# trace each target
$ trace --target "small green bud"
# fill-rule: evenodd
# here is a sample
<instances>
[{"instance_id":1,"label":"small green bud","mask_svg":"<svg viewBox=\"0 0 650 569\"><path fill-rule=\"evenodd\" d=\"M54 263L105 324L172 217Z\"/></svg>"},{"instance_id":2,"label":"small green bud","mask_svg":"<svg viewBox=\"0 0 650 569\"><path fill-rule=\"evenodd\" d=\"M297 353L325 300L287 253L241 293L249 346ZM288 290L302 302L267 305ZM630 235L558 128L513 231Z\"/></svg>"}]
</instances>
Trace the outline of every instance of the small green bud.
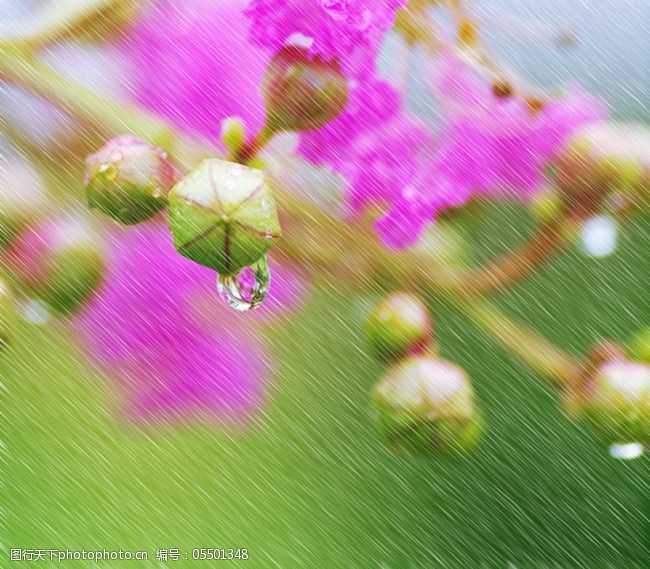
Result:
<instances>
[{"instance_id":1,"label":"small green bud","mask_svg":"<svg viewBox=\"0 0 650 569\"><path fill-rule=\"evenodd\" d=\"M631 339L628 346L631 358L638 361L646 364L650 364L650 327L646 327L635 334Z\"/></svg>"},{"instance_id":2,"label":"small green bud","mask_svg":"<svg viewBox=\"0 0 650 569\"><path fill-rule=\"evenodd\" d=\"M4 278L0 277L0 350L4 349L12 340L15 335L17 324L17 318L12 291L8 283Z\"/></svg>"},{"instance_id":3,"label":"small green bud","mask_svg":"<svg viewBox=\"0 0 650 569\"><path fill-rule=\"evenodd\" d=\"M272 60L267 71L263 86L263 91L267 113L267 126L272 132L285 131L303 131L317 128L332 120L344 110L348 101L348 89L346 81L336 60L324 60L318 56L309 57L307 49L294 46L289 46L281 49Z\"/></svg>"},{"instance_id":4,"label":"small green bud","mask_svg":"<svg viewBox=\"0 0 650 569\"><path fill-rule=\"evenodd\" d=\"M262 171L234 163L208 158L195 170L178 182L169 195L170 211L170 223L176 249L179 253L200 264L211 268L224 276L232 275L260 259L272 246L281 233L275 204L270 187Z\"/></svg>"},{"instance_id":5,"label":"small green bud","mask_svg":"<svg viewBox=\"0 0 650 569\"><path fill-rule=\"evenodd\" d=\"M637 442L647 444L650 440L650 366L622 358L608 361L598 368L586 381L579 392L567 399L567 409L570 414L579 418L596 430L607 444Z\"/></svg>"},{"instance_id":6,"label":"small green bud","mask_svg":"<svg viewBox=\"0 0 650 569\"><path fill-rule=\"evenodd\" d=\"M481 419L474 402L474 396L468 376L461 368L449 362L425 356L407 358L394 365L372 391L371 400L371 415L381 435L390 447L397 452L405 454L430 453L441 451L463 452L471 448L478 440L481 430Z\"/></svg>"},{"instance_id":7,"label":"small green bud","mask_svg":"<svg viewBox=\"0 0 650 569\"><path fill-rule=\"evenodd\" d=\"M89 298L99 284L104 272L103 250L96 234L85 222L66 217L52 220L46 220L26 231L9 251L9 267L18 283L25 292L42 300L55 310L61 312L72 311Z\"/></svg>"},{"instance_id":8,"label":"small green bud","mask_svg":"<svg viewBox=\"0 0 650 569\"><path fill-rule=\"evenodd\" d=\"M0 168L0 246L5 246L9 244L23 231L31 224L42 218L48 208L48 199L44 182L36 169L24 158L16 154L10 154L5 161L4 168Z\"/></svg>"},{"instance_id":9,"label":"small green bud","mask_svg":"<svg viewBox=\"0 0 650 569\"><path fill-rule=\"evenodd\" d=\"M384 360L389 360L419 353L425 350L432 340L433 334L433 323L426 306L417 296L406 293L394 293L384 298L374 305L368 314L363 326L364 337L373 355Z\"/></svg>"},{"instance_id":10,"label":"small green bud","mask_svg":"<svg viewBox=\"0 0 650 569\"><path fill-rule=\"evenodd\" d=\"M175 170L163 150L137 138L124 135L111 140L95 154L88 156L85 183L89 208L95 208L112 218L126 225L136 224L152 217L166 205L168 193L175 181Z\"/></svg>"},{"instance_id":11,"label":"small green bud","mask_svg":"<svg viewBox=\"0 0 650 569\"><path fill-rule=\"evenodd\" d=\"M237 155L244 144L246 140L246 130L243 121L237 117L229 117L231 118L224 119L221 124L221 139L229 152L230 156L233 157Z\"/></svg>"}]
</instances>

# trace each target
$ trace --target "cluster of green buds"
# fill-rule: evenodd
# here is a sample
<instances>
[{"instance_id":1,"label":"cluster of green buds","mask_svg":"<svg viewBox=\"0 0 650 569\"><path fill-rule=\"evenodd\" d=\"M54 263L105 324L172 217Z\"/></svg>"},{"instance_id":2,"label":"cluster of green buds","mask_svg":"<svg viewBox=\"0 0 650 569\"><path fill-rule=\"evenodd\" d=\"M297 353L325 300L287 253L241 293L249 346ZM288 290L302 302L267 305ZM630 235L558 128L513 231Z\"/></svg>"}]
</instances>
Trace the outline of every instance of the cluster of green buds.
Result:
<instances>
[{"instance_id":1,"label":"cluster of green buds","mask_svg":"<svg viewBox=\"0 0 650 569\"><path fill-rule=\"evenodd\" d=\"M471 383L466 373L458 366L435 356L432 320L427 307L418 297L407 293L394 293L380 300L369 312L363 326L364 337L372 354L389 366L384 376L373 389L371 395L371 416L382 438L393 451L405 455L434 453L443 451L462 452L469 450L478 440L481 430L481 418L475 403Z\"/></svg>"},{"instance_id":2,"label":"cluster of green buds","mask_svg":"<svg viewBox=\"0 0 650 569\"><path fill-rule=\"evenodd\" d=\"M616 207L626 207L646 203L650 195L650 131L641 125L610 122L601 122L588 125L578 130L565 149L558 157L554 164L557 185L568 207L579 216L591 215L605 205L608 200L618 202Z\"/></svg>"},{"instance_id":3,"label":"cluster of green buds","mask_svg":"<svg viewBox=\"0 0 650 569\"><path fill-rule=\"evenodd\" d=\"M639 443L643 445L650 445L650 366L647 362L632 360L617 345L600 346L593 351L588 364L589 371L578 386L571 389L566 396L566 409L570 416L577 418L597 432L601 439L608 444Z\"/></svg>"},{"instance_id":4,"label":"cluster of green buds","mask_svg":"<svg viewBox=\"0 0 650 569\"><path fill-rule=\"evenodd\" d=\"M263 86L263 93L266 109L266 123L259 135L248 141L244 124L236 118L228 119L222 126L222 140L228 151L230 161L207 159L177 182L176 171L162 150L132 136L119 136L87 159L86 186L88 205L119 222L128 225L148 220L169 204L169 219L175 247L180 254L219 273L219 289L230 305L239 310L253 308L260 304L268 289L269 273L264 256L280 235L280 227L270 185L254 159L260 147L278 132L315 129L330 121L343 111L348 101L348 86L337 62L310 56L306 49L293 46L280 49L269 64ZM254 284L250 287L237 278L247 268L252 268Z\"/></svg>"}]
</instances>

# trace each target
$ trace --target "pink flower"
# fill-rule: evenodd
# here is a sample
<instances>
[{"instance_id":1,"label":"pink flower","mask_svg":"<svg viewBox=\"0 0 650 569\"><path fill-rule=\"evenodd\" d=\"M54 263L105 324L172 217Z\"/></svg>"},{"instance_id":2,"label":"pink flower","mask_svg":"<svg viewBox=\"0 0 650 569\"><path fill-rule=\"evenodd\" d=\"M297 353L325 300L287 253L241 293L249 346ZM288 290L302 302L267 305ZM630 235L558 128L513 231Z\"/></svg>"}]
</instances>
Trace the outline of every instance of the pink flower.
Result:
<instances>
[{"instance_id":1,"label":"pink flower","mask_svg":"<svg viewBox=\"0 0 650 569\"><path fill-rule=\"evenodd\" d=\"M251 18L251 36L254 43L276 51L297 35L305 37L311 42L311 53L327 58L336 57L344 66L349 74L362 75L373 70L375 58L380 46L384 33L392 27L397 10L406 5L406 0L252 0L246 14Z\"/></svg>"},{"instance_id":2,"label":"pink flower","mask_svg":"<svg viewBox=\"0 0 650 569\"><path fill-rule=\"evenodd\" d=\"M575 92L551 102L535 115L521 98L497 98L488 82L476 75L455 58L443 57L434 86L443 112L441 129L434 135L402 108L399 93L388 83L369 77L354 83L348 107L342 115L318 131L302 133L299 152L314 164L327 164L347 181L346 204L350 212L357 214L372 206L383 206L385 213L374 225L383 244L395 248L403 248L415 242L425 227L442 211L465 204L473 195L506 196L522 199L529 197L542 187L545 180L544 167L561 148L573 132L584 123L601 119L606 113L601 101L581 92Z\"/></svg>"},{"instance_id":3,"label":"pink flower","mask_svg":"<svg viewBox=\"0 0 650 569\"><path fill-rule=\"evenodd\" d=\"M260 404L272 366L265 345L260 340L260 326L295 306L305 293L304 281L293 268L273 265L271 292L263 308L251 315L236 314L224 305L216 290L216 274L178 255L173 248L169 231L160 225L150 223L113 232L112 251L104 287L76 323L90 355L123 386L125 412L134 419L176 419L193 415L229 421L249 416ZM248 42L247 20L243 14L244 3L155 0L132 28L119 46L132 65L135 97L142 105L162 115L182 129L195 130L216 139L222 119L236 115L245 121L250 135L262 126L265 115L260 89L269 56Z\"/></svg>"},{"instance_id":4,"label":"pink flower","mask_svg":"<svg viewBox=\"0 0 650 569\"><path fill-rule=\"evenodd\" d=\"M241 0L229 2L194 0L175 2L171 0L156 0L134 25L122 43L122 49L132 64L135 93L138 102L172 121L177 127L197 131L214 138L219 134L221 121L228 116L239 116L245 121L250 133L255 132L263 125L265 113L260 88L268 61L268 55L248 42L247 20L243 13L245 3Z\"/></svg>"},{"instance_id":5,"label":"pink flower","mask_svg":"<svg viewBox=\"0 0 650 569\"><path fill-rule=\"evenodd\" d=\"M475 193L516 197L528 197L542 186L544 179L544 167L561 148L576 129L585 123L600 120L606 116L606 109L600 100L585 93L577 91L548 103L539 113L533 114L525 101L518 97L500 98L495 96L489 83L476 75L455 58L444 57L434 84L444 111L443 125L440 135L441 144L437 161L437 170L454 184Z\"/></svg>"},{"instance_id":6,"label":"pink flower","mask_svg":"<svg viewBox=\"0 0 650 569\"><path fill-rule=\"evenodd\" d=\"M272 305L260 309L260 316L236 314L222 303L215 288L215 273L186 259L175 252L169 231L162 224L152 222L126 229L116 230L112 237L112 254L104 286L76 321L76 326L90 355L117 380L126 396L123 406L127 415L135 419L173 419L195 416L224 420L242 419L254 411L262 400L266 379L272 372L270 360L258 329L269 316L294 306L305 292L293 273L273 265Z\"/></svg>"}]
</instances>

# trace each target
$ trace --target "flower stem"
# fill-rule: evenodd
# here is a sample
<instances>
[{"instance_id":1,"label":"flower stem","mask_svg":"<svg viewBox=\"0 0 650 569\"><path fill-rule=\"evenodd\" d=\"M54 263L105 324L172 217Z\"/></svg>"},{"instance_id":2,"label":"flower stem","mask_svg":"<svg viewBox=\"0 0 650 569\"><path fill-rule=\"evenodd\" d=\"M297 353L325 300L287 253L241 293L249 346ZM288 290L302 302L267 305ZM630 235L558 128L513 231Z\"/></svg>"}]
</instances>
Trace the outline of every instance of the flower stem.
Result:
<instances>
[{"instance_id":1,"label":"flower stem","mask_svg":"<svg viewBox=\"0 0 650 569\"><path fill-rule=\"evenodd\" d=\"M569 241L570 230L572 224L568 217L561 216L551 222L540 225L532 237L518 248L489 263L471 271L462 277L462 286L469 293L483 295L505 289L515 283L524 279L534 273L536 269L562 250Z\"/></svg>"},{"instance_id":2,"label":"flower stem","mask_svg":"<svg viewBox=\"0 0 650 569\"><path fill-rule=\"evenodd\" d=\"M88 20L113 8L118 0L60 0L55 3L49 3L42 7L36 15L25 24L20 26L8 26L0 31L0 45L4 48L19 47L33 49L37 49L68 35L81 28Z\"/></svg>"},{"instance_id":3,"label":"flower stem","mask_svg":"<svg viewBox=\"0 0 650 569\"><path fill-rule=\"evenodd\" d=\"M234 157L235 161L244 164L248 162L258 154L271 140L277 133L276 131L269 127L267 123L258 133L256 136L244 144Z\"/></svg>"},{"instance_id":4,"label":"flower stem","mask_svg":"<svg viewBox=\"0 0 650 569\"><path fill-rule=\"evenodd\" d=\"M571 357L529 329L514 321L476 296L501 288L528 274L560 246L559 235L554 227L544 227L530 243L510 256L467 275L436 263L424 255L411 251L397 253L381 247L369 226L346 222L279 188L276 193L282 217L289 227L279 245L279 254L306 267L332 272L353 266L349 273L363 284L373 278L389 288L415 288L429 292L448 301L518 357L556 383L570 383L579 364ZM202 139L178 133L163 120L129 105L97 94L60 75L34 57L19 50L0 47L0 78L41 96L110 134L130 133L162 146L173 153L177 161L186 168L191 168L203 157L216 154L215 149ZM267 141L272 133L263 129L239 159L250 159ZM508 262L516 266L512 269L507 268Z\"/></svg>"},{"instance_id":5,"label":"flower stem","mask_svg":"<svg viewBox=\"0 0 650 569\"><path fill-rule=\"evenodd\" d=\"M453 307L466 316L475 325L503 346L508 352L522 360L530 367L545 377L552 383L559 386L568 386L575 385L580 379L582 372L582 365L576 358L572 357L536 333L524 326L515 322L487 301L467 296L452 303Z\"/></svg>"}]
</instances>

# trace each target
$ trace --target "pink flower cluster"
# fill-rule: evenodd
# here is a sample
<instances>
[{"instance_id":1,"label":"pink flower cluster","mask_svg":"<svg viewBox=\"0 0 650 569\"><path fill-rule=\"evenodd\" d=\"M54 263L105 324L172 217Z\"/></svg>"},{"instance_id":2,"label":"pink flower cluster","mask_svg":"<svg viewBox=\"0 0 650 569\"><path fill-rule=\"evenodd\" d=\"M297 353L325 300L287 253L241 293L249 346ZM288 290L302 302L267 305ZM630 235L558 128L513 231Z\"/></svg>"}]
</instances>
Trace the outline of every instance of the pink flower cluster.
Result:
<instances>
[{"instance_id":1,"label":"pink flower cluster","mask_svg":"<svg viewBox=\"0 0 650 569\"><path fill-rule=\"evenodd\" d=\"M98 296L76 320L76 325L92 358L116 378L125 397L121 404L127 416L134 420L169 419L196 417L233 421L243 419L256 409L264 394L265 379L271 372L272 364L258 332L268 318L292 307L304 293L300 279L283 267L273 266L273 295L262 312L243 319L223 304L216 291L215 273L186 259L175 252L169 230L157 222L150 222L132 228L115 230L111 237L112 251L105 283Z\"/></svg>"},{"instance_id":2,"label":"pink flower cluster","mask_svg":"<svg viewBox=\"0 0 650 569\"><path fill-rule=\"evenodd\" d=\"M358 83L353 89L347 111L317 132L303 134L300 150L304 157L315 164L327 164L348 180L347 204L353 214L370 205L383 204L387 211L374 226L385 245L396 248L406 247L417 240L423 228L443 210L460 206L476 195L527 198L543 186L545 165L580 125L603 118L607 112L599 100L583 92L574 92L549 103L537 113L533 113L526 102L517 97L501 98L495 95L491 85L454 58L445 57L436 74L434 91L444 110L441 128L435 135L401 108L399 93L390 85L375 79Z\"/></svg>"},{"instance_id":3,"label":"pink flower cluster","mask_svg":"<svg viewBox=\"0 0 650 569\"><path fill-rule=\"evenodd\" d=\"M248 22L244 14L245 0L235 0L227 2L209 0L157 0L149 4L121 43L121 49L131 63L133 89L137 102L160 114L182 129L196 131L216 139L223 119L230 116L238 116L244 119L250 132L255 132L263 126L265 114L260 87L270 58L266 52L251 45L248 39Z\"/></svg>"}]
</instances>

